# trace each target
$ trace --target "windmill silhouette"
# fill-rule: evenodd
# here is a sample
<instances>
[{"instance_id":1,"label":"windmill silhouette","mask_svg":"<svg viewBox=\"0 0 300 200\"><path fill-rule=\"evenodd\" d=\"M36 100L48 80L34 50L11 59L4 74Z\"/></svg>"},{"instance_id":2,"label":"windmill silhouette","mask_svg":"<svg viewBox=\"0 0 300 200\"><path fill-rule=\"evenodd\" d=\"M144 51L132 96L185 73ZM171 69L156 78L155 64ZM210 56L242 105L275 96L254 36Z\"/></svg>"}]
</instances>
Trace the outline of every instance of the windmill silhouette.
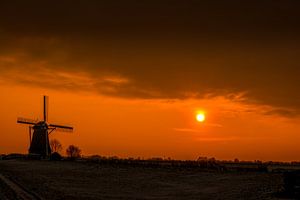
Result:
<instances>
[{"instance_id":1,"label":"windmill silhouette","mask_svg":"<svg viewBox=\"0 0 300 200\"><path fill-rule=\"evenodd\" d=\"M16 123L27 124L29 125L29 143L30 145L29 150L29 154L33 154L42 156L43 157L48 157L51 153L51 148L49 144L49 134L50 134L55 130L65 132L71 132L73 131L73 127L48 123L48 104L49 98L46 96L43 97L44 102L43 109L43 121L29 119L23 118L18 118ZM32 131L33 129L33 133L32 135Z\"/></svg>"}]
</instances>

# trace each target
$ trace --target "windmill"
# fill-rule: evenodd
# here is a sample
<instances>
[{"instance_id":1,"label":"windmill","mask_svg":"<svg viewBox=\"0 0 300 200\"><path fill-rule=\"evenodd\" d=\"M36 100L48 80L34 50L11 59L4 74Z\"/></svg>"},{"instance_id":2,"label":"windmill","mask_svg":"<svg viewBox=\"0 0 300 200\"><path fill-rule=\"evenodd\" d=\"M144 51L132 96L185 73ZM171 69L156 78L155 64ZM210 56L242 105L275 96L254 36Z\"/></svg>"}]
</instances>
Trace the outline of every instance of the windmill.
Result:
<instances>
[{"instance_id":1,"label":"windmill","mask_svg":"<svg viewBox=\"0 0 300 200\"><path fill-rule=\"evenodd\" d=\"M16 123L27 124L29 125L29 143L30 145L29 150L29 154L33 154L43 156L41 157L46 157L50 155L51 153L51 149L49 143L49 136L54 130L66 132L71 132L73 131L73 127L48 123L48 97L44 95L43 100L44 101L43 108L43 121L29 119L23 118L18 118ZM33 133L32 135L32 131L33 129Z\"/></svg>"}]
</instances>

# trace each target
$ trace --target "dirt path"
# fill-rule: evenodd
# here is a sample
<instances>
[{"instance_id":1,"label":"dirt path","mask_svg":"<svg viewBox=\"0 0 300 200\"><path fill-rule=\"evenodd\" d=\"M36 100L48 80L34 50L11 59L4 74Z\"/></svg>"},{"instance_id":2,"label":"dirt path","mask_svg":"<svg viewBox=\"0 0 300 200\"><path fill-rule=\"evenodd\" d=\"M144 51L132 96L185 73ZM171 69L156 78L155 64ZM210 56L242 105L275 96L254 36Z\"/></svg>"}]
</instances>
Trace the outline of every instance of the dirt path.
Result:
<instances>
[{"instance_id":1,"label":"dirt path","mask_svg":"<svg viewBox=\"0 0 300 200\"><path fill-rule=\"evenodd\" d=\"M6 177L1 174L0 175L0 182L1 180L3 187L1 188L5 188L4 195L2 192L2 196L1 198L5 199L9 199L28 200L41 200L41 198L34 194L28 191L23 187L15 182Z\"/></svg>"}]
</instances>

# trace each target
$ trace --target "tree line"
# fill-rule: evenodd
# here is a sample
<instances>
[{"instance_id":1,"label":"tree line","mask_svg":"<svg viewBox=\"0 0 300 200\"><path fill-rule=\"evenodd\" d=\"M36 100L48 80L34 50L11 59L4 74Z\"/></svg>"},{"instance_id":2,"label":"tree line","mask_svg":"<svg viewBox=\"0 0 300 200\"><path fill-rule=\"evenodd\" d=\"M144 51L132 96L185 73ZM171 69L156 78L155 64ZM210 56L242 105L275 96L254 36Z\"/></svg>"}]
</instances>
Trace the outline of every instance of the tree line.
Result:
<instances>
[{"instance_id":1,"label":"tree line","mask_svg":"<svg viewBox=\"0 0 300 200\"><path fill-rule=\"evenodd\" d=\"M61 157L60 154L62 153L63 147L59 140L55 139L51 139L53 140L50 140L50 145L52 152L52 158L53 156L57 158ZM66 150L66 156L67 154L68 158L73 159L80 158L81 156L81 152L82 152L80 148L74 145L69 145L67 149Z\"/></svg>"}]
</instances>

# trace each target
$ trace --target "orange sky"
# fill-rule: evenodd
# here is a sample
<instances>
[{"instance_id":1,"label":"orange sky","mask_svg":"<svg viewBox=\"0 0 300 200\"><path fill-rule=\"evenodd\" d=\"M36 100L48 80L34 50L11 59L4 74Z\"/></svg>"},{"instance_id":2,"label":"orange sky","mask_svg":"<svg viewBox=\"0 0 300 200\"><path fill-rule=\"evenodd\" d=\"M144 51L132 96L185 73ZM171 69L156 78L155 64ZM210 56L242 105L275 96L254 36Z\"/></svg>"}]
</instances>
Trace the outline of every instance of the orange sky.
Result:
<instances>
[{"instance_id":1,"label":"orange sky","mask_svg":"<svg viewBox=\"0 0 300 200\"><path fill-rule=\"evenodd\" d=\"M265 160L279 160L286 161L299 160L300 144L300 90L299 86L300 68L300 21L299 2L291 0L279 1L199 1L193 0L151 1L120 0L98 1L75 1L61 0L58 4L46 1L29 0L25 1L0 1L0 118L1 122L0 153L20 152L26 154L28 147L28 126L15 123L17 117L34 118L42 116L42 95L50 96L49 115L50 122L75 126L74 134L54 132L51 136L60 140L65 148L71 144L78 145L85 155L98 154L107 156L136 157L171 157L175 159L196 159L200 156L214 157L218 159ZM195 116L198 111L206 112L206 120L203 124L196 121Z\"/></svg>"},{"instance_id":2,"label":"orange sky","mask_svg":"<svg viewBox=\"0 0 300 200\"><path fill-rule=\"evenodd\" d=\"M0 153L20 152L26 154L28 146L28 126L16 124L16 118L20 116L34 119L42 117L42 94L50 95L49 114L49 121L62 124L73 125L75 129L74 133L55 132L50 137L60 139L64 147L73 144L80 146L85 155L98 154L107 156L136 157L170 157L178 159L196 159L200 156L215 157L219 159L231 159L238 158L246 160L299 160L299 154L300 148L298 144L300 127L298 118L289 119L278 116L266 116L261 113L267 111L267 107L248 105L228 100L221 96L210 99L197 100L193 99L168 101L164 100L129 100L117 98L106 97L92 93L79 93L63 92L35 87L26 87L18 85L5 84L0 86L1 92L1 122L2 126L0 146ZM205 123L200 123L195 120L195 113L200 110L205 111L207 116Z\"/></svg>"}]
</instances>

